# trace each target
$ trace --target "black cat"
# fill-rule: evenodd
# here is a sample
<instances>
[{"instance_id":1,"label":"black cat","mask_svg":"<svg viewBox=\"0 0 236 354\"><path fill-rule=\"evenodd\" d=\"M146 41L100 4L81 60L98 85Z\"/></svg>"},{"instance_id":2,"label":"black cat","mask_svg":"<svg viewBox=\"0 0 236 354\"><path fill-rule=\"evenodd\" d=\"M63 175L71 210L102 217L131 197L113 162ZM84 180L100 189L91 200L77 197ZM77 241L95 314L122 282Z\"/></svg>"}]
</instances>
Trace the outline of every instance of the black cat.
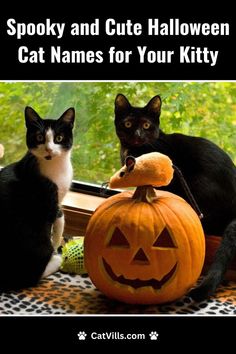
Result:
<instances>
[{"instance_id":1,"label":"black cat","mask_svg":"<svg viewBox=\"0 0 236 354\"><path fill-rule=\"evenodd\" d=\"M133 107L124 95L118 94L115 100L115 122L116 132L121 144L121 161L123 165L126 156L131 155L136 157L146 153L157 151L167 155L171 158L173 162L181 171L200 209L204 216L202 223L205 233L223 236L221 244L215 256L215 258L206 276L200 285L190 291L190 296L196 300L201 300L213 294L218 286L221 282L230 262L236 254L236 168L232 161L227 154L213 143L203 138L187 136L182 134L165 134L159 127L159 119L161 111L161 98L158 96L153 97L145 107ZM169 186L162 188L181 196L188 201L188 197L178 177L175 172L174 178Z\"/></svg>"},{"instance_id":2,"label":"black cat","mask_svg":"<svg viewBox=\"0 0 236 354\"><path fill-rule=\"evenodd\" d=\"M70 186L72 179L72 169L70 158L73 139L72 132L74 121L74 108L69 108L58 120L47 119L43 120L31 107L25 107L25 119L27 130L26 139L28 151L20 161L7 166L0 171L0 242L1 246L0 269L0 291L36 285L41 277L44 277L59 269L61 262L61 257L54 254L61 241L64 225L64 218L60 208L61 201Z\"/></svg>"}]
</instances>

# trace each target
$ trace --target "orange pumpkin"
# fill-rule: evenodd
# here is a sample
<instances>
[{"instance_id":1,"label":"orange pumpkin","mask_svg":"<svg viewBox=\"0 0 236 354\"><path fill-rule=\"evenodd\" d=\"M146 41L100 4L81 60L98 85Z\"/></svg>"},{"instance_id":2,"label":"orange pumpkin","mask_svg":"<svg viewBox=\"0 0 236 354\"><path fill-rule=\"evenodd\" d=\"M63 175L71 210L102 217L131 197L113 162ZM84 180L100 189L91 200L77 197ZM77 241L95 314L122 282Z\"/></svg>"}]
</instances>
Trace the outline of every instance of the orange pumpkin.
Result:
<instances>
[{"instance_id":1,"label":"orange pumpkin","mask_svg":"<svg viewBox=\"0 0 236 354\"><path fill-rule=\"evenodd\" d=\"M137 188L135 192L131 191L121 193L109 198L101 205L97 209L91 218L86 231L85 242L85 265L91 279L97 288L110 298L129 303L150 304L155 304L172 301L182 296L195 284L202 270L205 252L205 244L203 230L197 214L186 201L176 195L163 191L155 190L150 186L142 186Z\"/></svg>"}]
</instances>

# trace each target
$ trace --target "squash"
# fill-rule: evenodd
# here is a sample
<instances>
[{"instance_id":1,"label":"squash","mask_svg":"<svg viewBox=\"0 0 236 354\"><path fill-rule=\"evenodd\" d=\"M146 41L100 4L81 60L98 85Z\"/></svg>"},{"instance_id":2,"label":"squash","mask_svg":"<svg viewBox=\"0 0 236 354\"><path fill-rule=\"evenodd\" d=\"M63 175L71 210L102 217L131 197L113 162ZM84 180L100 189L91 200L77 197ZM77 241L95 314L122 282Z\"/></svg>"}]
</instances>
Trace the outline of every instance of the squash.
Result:
<instances>
[{"instance_id":1,"label":"squash","mask_svg":"<svg viewBox=\"0 0 236 354\"><path fill-rule=\"evenodd\" d=\"M198 216L189 204L183 199L169 192L154 189L151 185L137 187L136 192L130 191L123 192L109 198L99 206L90 219L85 236L85 265L91 279L97 288L110 298L128 303L145 304L158 304L173 301L184 295L195 283L201 273L204 261L205 251L205 243L203 230ZM154 166L157 170L161 163L162 183L168 182L173 174L170 170L171 161L165 155L157 154ZM111 184L126 173L132 184L140 163L140 157L134 160L137 166L130 169L130 162L111 178ZM165 160L168 178L163 178L164 169L163 164L163 159ZM142 177L140 173L142 169L138 172L139 176L136 182ZM132 172L134 178L130 177ZM155 183L159 185L158 179Z\"/></svg>"}]
</instances>

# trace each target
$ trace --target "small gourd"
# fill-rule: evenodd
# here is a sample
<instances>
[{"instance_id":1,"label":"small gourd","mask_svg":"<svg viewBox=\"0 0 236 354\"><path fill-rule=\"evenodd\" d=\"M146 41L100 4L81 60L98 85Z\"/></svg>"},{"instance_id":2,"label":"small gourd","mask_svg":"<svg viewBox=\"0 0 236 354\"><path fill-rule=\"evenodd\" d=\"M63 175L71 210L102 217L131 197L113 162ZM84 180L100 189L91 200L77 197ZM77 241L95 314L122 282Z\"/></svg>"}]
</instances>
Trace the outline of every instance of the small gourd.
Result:
<instances>
[{"instance_id":1,"label":"small gourd","mask_svg":"<svg viewBox=\"0 0 236 354\"><path fill-rule=\"evenodd\" d=\"M84 265L84 237L80 236L82 237L77 237L67 242L62 248L62 263L60 269L63 273L77 274L81 275L87 273L87 272Z\"/></svg>"}]
</instances>

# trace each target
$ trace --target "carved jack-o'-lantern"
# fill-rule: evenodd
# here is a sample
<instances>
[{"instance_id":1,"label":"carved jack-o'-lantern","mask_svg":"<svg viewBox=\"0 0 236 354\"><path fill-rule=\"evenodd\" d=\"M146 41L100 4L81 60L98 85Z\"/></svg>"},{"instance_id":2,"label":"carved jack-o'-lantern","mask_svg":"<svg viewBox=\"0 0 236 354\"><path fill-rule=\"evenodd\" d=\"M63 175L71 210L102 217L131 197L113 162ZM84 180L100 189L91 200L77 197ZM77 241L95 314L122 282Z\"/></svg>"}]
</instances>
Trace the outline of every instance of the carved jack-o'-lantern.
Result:
<instances>
[{"instance_id":1,"label":"carved jack-o'-lantern","mask_svg":"<svg viewBox=\"0 0 236 354\"><path fill-rule=\"evenodd\" d=\"M90 278L99 289L109 297L129 303L147 304L168 302L176 299L183 295L194 285L200 274L203 266L205 246L203 231L198 216L188 203L181 198L168 192L155 190L150 186L137 187L135 192L123 192L107 199L95 212L90 220L86 233L85 242L85 262Z\"/></svg>"}]
</instances>

